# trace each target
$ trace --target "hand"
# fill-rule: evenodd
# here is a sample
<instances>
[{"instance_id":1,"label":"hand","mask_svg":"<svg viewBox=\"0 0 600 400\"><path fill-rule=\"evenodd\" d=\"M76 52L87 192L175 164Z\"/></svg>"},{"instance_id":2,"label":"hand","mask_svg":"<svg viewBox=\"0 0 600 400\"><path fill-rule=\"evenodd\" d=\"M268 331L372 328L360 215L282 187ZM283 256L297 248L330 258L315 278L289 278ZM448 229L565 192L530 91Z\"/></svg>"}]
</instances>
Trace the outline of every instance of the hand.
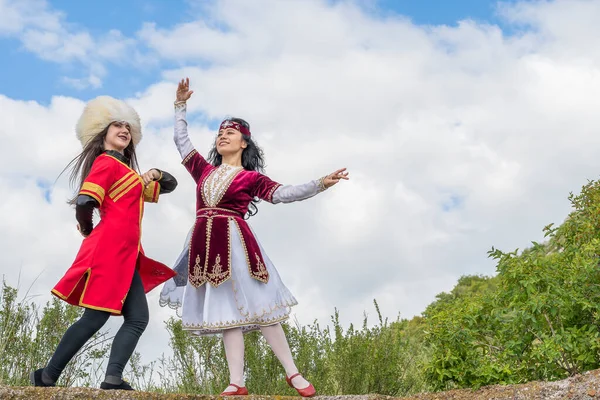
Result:
<instances>
[{"instance_id":1,"label":"hand","mask_svg":"<svg viewBox=\"0 0 600 400\"><path fill-rule=\"evenodd\" d=\"M188 100L194 92L189 90L189 78L184 79L186 80L183 79L179 82L178 87L176 93L176 101L179 102L184 102Z\"/></svg>"},{"instance_id":2,"label":"hand","mask_svg":"<svg viewBox=\"0 0 600 400\"><path fill-rule=\"evenodd\" d=\"M85 233L81 231L81 228L79 224L77 224L77 229L84 238L87 238L91 232L86 234L87 233Z\"/></svg>"},{"instance_id":3,"label":"hand","mask_svg":"<svg viewBox=\"0 0 600 400\"><path fill-rule=\"evenodd\" d=\"M347 180L349 179L348 174L348 172L345 172L347 168L342 168L328 175L323 178L323 184L326 189L336 184L342 179Z\"/></svg>"},{"instance_id":4,"label":"hand","mask_svg":"<svg viewBox=\"0 0 600 400\"><path fill-rule=\"evenodd\" d=\"M155 169L151 169L145 173L141 175L141 177L144 183L144 186L146 186L153 181L160 179L160 173Z\"/></svg>"}]
</instances>

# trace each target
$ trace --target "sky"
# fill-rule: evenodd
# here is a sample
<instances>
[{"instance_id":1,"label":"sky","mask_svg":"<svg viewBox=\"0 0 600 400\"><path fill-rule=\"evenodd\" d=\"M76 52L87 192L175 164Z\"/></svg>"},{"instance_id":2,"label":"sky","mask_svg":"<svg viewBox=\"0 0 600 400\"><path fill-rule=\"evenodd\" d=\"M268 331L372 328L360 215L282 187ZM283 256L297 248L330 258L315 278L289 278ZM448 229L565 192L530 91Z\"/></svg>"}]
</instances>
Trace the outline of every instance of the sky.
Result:
<instances>
[{"instance_id":1,"label":"sky","mask_svg":"<svg viewBox=\"0 0 600 400\"><path fill-rule=\"evenodd\" d=\"M375 323L374 298L387 318L418 316L439 292L451 290L460 276L470 274L495 275L495 264L486 255L493 246L509 252L543 239L542 228L549 223L561 223L572 209L567 196L597 176L599 160L600 53L595 40L600 34L600 0L505 1L252 0L87 2L27 0L0 0L0 51L2 55L0 89L0 183L5 190L0 201L0 250L5 255L1 271L8 284L29 290L40 303L50 299L50 290L70 265L81 243L72 209L64 203L72 192L64 175L56 180L67 163L81 151L73 129L86 101L100 95L116 96L132 104L141 115L144 137L137 150L142 170L156 167L171 172L180 182L177 190L145 208L143 242L146 254L169 265L177 258L194 217L194 183L182 166L172 139L175 84L187 76L195 93L187 105L191 139L200 152L210 149L216 124L226 115L238 115L250 122L254 136L266 154L268 176L284 184L304 183L346 166L352 179L304 202L274 206L263 202L251 224L287 286L300 302L293 313L300 323L328 323L336 307L344 324L361 323L365 311ZM158 289L148 294L152 320L138 347L147 362L169 349L163 321L174 315L171 309L158 307ZM121 321L114 317L107 327L114 330Z\"/></svg>"}]
</instances>

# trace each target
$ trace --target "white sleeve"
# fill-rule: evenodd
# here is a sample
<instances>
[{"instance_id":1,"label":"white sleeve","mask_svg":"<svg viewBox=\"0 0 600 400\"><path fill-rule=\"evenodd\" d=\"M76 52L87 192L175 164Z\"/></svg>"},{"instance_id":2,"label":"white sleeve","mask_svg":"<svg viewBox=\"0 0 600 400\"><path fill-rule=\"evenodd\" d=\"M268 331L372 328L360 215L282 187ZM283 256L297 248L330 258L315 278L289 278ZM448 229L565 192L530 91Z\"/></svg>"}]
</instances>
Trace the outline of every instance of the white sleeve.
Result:
<instances>
[{"instance_id":1,"label":"white sleeve","mask_svg":"<svg viewBox=\"0 0 600 400\"><path fill-rule=\"evenodd\" d=\"M277 188L273 194L272 201L273 204L282 203L289 203L297 201L301 201L312 197L326 189L323 186L322 179L314 180L304 184L298 185L284 185Z\"/></svg>"},{"instance_id":2,"label":"white sleeve","mask_svg":"<svg viewBox=\"0 0 600 400\"><path fill-rule=\"evenodd\" d=\"M187 130L186 111L186 103L176 103L175 106L174 140L177 148L182 158L183 159L192 152L194 148L189 138Z\"/></svg>"}]
</instances>

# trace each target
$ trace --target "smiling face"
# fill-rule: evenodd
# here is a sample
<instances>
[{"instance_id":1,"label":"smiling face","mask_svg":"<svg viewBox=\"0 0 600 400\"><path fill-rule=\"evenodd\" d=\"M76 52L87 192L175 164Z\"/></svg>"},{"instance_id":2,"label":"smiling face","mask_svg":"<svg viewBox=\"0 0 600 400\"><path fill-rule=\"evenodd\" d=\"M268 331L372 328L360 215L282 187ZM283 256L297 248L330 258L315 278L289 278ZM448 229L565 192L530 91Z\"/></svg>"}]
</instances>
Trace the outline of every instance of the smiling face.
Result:
<instances>
[{"instance_id":1,"label":"smiling face","mask_svg":"<svg viewBox=\"0 0 600 400\"><path fill-rule=\"evenodd\" d=\"M123 121L117 121L112 123L109 127L106 135L104 139L104 146L105 150L115 150L121 153L128 147L131 141L130 125Z\"/></svg>"},{"instance_id":2,"label":"smiling face","mask_svg":"<svg viewBox=\"0 0 600 400\"><path fill-rule=\"evenodd\" d=\"M246 142L243 138L242 134L239 130L232 128L226 128L220 130L217 136L216 141L216 148L218 153L222 156L230 156L239 153L241 158L241 154L247 146Z\"/></svg>"}]
</instances>

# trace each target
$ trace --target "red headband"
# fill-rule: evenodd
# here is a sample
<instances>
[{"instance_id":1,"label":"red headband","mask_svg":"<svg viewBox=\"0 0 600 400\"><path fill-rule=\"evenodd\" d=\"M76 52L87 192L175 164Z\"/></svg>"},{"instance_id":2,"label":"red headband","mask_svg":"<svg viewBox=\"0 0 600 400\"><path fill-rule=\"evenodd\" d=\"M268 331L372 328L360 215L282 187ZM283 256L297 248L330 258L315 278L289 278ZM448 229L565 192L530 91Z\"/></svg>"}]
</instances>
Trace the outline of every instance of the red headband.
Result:
<instances>
[{"instance_id":1,"label":"red headband","mask_svg":"<svg viewBox=\"0 0 600 400\"><path fill-rule=\"evenodd\" d=\"M236 130L240 131L243 135L250 136L251 136L250 130L245 126L241 124L231 120L224 120L221 124L219 128L219 131L223 129L230 128L236 129Z\"/></svg>"}]
</instances>

